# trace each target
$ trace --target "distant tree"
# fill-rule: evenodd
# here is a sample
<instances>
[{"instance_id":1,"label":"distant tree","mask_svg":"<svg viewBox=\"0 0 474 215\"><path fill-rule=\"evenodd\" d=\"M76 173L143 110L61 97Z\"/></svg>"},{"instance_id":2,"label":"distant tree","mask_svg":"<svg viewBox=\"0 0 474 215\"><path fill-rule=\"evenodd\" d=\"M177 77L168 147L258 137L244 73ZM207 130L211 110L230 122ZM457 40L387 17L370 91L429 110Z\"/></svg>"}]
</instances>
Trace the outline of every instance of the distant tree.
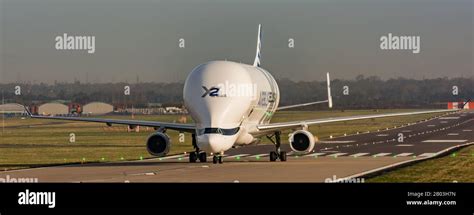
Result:
<instances>
[{"instance_id":1,"label":"distant tree","mask_svg":"<svg viewBox=\"0 0 474 215\"><path fill-rule=\"evenodd\" d=\"M419 107L430 108L446 108L445 103L449 101L456 101L469 99L474 93L474 78L439 78L418 80L402 78L383 80L376 76L368 76L358 75L354 80L332 79L332 92L334 103L334 108L345 109L370 108L415 108ZM182 106L183 99L182 90L185 83L155 83L149 82L137 84L131 84L132 96L124 96L123 88L127 83L107 83L95 84L75 82L71 83L57 82L53 85L43 84L21 83L23 93L21 99L12 92L17 83L0 84L0 90L4 91L5 102L34 103L42 103L57 100L68 100L72 102L83 104L95 101L138 107L146 107L148 103L158 103ZM288 79L279 79L278 81L280 92L280 105L288 105L326 99L326 81L292 81ZM306 110L325 109L327 105L317 105L301 108ZM452 86L458 86L460 95L453 96L452 91ZM344 86L349 86L350 94L344 96L342 90Z\"/></svg>"}]
</instances>

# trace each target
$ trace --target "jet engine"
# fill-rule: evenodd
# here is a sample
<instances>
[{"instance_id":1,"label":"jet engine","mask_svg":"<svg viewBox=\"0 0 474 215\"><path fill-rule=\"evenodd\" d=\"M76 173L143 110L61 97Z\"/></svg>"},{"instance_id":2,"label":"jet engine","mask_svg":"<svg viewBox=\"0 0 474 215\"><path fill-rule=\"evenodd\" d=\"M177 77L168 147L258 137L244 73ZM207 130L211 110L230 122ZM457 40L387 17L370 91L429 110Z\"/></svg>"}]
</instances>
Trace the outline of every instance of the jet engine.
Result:
<instances>
[{"instance_id":1,"label":"jet engine","mask_svg":"<svg viewBox=\"0 0 474 215\"><path fill-rule=\"evenodd\" d=\"M146 143L146 146L149 153L154 156L163 156L167 154L169 152L171 143L170 138L166 134L161 132L157 132L149 136Z\"/></svg>"},{"instance_id":2,"label":"jet engine","mask_svg":"<svg viewBox=\"0 0 474 215\"><path fill-rule=\"evenodd\" d=\"M289 140L291 149L296 152L301 153L307 153L312 151L315 145L315 137L309 131L303 130L298 130L291 134Z\"/></svg>"}]
</instances>

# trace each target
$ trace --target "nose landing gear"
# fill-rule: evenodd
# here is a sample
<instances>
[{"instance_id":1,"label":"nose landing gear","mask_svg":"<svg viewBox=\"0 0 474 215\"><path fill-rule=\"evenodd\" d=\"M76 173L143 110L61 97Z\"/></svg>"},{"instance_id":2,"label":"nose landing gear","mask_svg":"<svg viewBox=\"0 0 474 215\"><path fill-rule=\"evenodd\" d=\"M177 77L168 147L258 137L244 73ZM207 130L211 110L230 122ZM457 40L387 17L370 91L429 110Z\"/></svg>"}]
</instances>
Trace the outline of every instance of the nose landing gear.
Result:
<instances>
[{"instance_id":1,"label":"nose landing gear","mask_svg":"<svg viewBox=\"0 0 474 215\"><path fill-rule=\"evenodd\" d=\"M223 162L223 157L220 155L214 155L213 158L213 163L216 164L217 163L222 164Z\"/></svg>"},{"instance_id":2,"label":"nose landing gear","mask_svg":"<svg viewBox=\"0 0 474 215\"><path fill-rule=\"evenodd\" d=\"M287 155L286 151L281 151L280 146L281 148L281 141L280 137L281 133L280 131L276 131L274 135L270 136L267 136L268 139L274 144L275 144L276 150L271 152L270 153L270 161L273 162L277 160L278 159L283 162L287 160ZM271 138L274 136L275 137L275 141Z\"/></svg>"},{"instance_id":3,"label":"nose landing gear","mask_svg":"<svg viewBox=\"0 0 474 215\"><path fill-rule=\"evenodd\" d=\"M206 152L200 152L199 148L198 148L196 143L195 134L192 134L192 144L195 150L195 151L190 153L189 156L189 162L191 163L195 163L199 158L199 161L204 163L207 162L207 156Z\"/></svg>"}]
</instances>

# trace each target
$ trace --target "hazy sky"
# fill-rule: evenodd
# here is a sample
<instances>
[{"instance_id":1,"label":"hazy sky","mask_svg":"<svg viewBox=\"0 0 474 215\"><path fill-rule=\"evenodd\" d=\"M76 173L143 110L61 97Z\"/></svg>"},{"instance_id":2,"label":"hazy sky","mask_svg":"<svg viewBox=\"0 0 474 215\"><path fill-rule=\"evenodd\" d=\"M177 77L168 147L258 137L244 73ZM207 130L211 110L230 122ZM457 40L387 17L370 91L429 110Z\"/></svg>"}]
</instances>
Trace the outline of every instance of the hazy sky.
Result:
<instances>
[{"instance_id":1,"label":"hazy sky","mask_svg":"<svg viewBox=\"0 0 474 215\"><path fill-rule=\"evenodd\" d=\"M257 23L263 24L264 36L262 55L262 66L268 70L277 78L289 78L293 80L323 80L325 72L330 72L334 78L352 78L360 74L377 75L383 78L404 77L408 78L455 77L474 77L473 56L474 45L473 38L473 0L316 0L312 1L290 0L162 0L0 0L0 82L25 81L47 82L76 80L95 82L135 81L138 74L141 81L153 81L157 82L182 81L196 65L209 60L229 60L252 64L255 52ZM93 55L83 51L60 51L55 49L55 37L64 33L75 35L91 35L96 37L96 51ZM389 34L421 36L421 52L415 55L410 51L380 50L380 37ZM288 38L295 38L295 48L288 48ZM185 38L185 49L178 48L179 38Z\"/></svg>"}]
</instances>

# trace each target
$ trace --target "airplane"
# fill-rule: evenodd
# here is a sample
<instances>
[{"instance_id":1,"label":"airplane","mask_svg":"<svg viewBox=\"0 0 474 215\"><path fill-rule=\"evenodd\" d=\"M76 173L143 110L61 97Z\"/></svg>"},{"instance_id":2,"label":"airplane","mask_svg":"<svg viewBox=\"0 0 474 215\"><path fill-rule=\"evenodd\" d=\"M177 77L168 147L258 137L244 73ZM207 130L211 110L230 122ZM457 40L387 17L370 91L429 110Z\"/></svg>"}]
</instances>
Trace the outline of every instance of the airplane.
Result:
<instances>
[{"instance_id":1,"label":"airplane","mask_svg":"<svg viewBox=\"0 0 474 215\"><path fill-rule=\"evenodd\" d=\"M194 124L187 124L151 121L111 119L51 116L34 115L25 107L29 117L37 119L52 119L104 123L110 126L117 124L127 125L131 128L138 126L153 127L157 131L148 137L146 144L147 150L151 155L160 157L165 155L169 152L172 142L166 133L167 129L192 133L192 144L195 150L189 153L189 162L207 162L207 153L211 153L213 157L213 163L223 163L224 152L236 146L246 146L257 143L266 136L275 146L275 150L269 153L270 161L287 161L287 152L281 150L281 132L291 130L289 141L290 148L296 153L308 153L312 151L318 139L308 130L308 126L336 122L420 114L448 112L453 110L438 110L396 113L366 115L305 120L275 123L270 122L276 111L292 108L325 103L332 109L332 101L329 72L327 75L327 100L279 107L280 92L277 83L270 73L261 67L262 25L259 25L256 53L253 65L244 64L230 61L210 61L199 65L192 70L185 81L183 93L184 104L194 121Z\"/></svg>"}]
</instances>

